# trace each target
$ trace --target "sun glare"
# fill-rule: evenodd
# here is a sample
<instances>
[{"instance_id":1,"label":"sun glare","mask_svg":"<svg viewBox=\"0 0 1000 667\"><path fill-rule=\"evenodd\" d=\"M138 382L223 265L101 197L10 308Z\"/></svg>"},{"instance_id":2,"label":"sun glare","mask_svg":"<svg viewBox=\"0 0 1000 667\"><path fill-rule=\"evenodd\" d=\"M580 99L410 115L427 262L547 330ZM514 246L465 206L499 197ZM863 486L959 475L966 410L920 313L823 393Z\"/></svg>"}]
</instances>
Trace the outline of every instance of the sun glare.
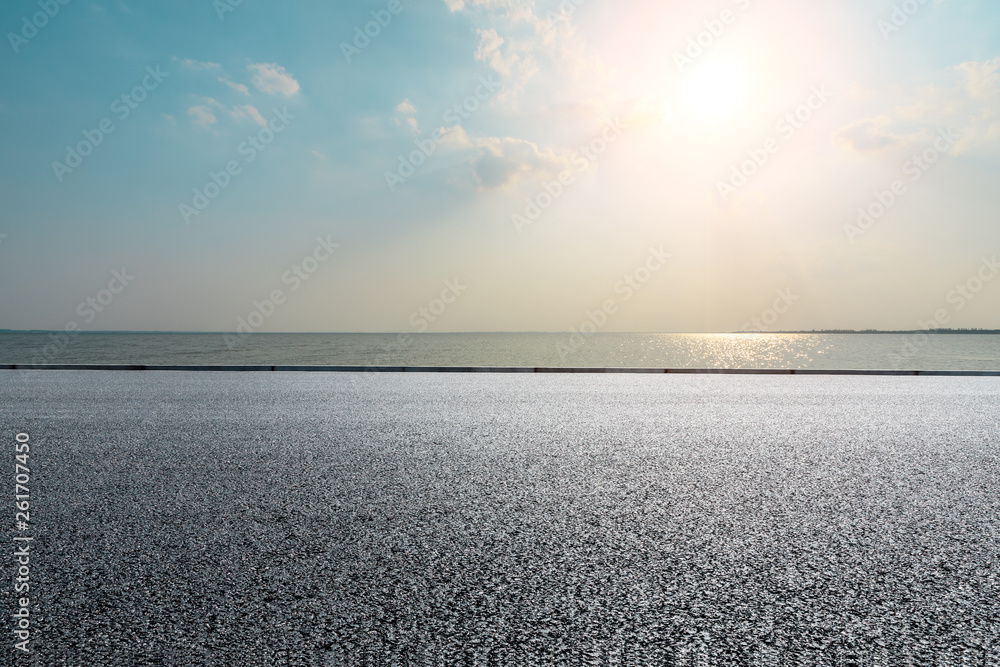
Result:
<instances>
[{"instance_id":1,"label":"sun glare","mask_svg":"<svg viewBox=\"0 0 1000 667\"><path fill-rule=\"evenodd\" d=\"M681 99L687 109L692 115L709 120L719 120L735 113L746 99L749 87L749 78L743 66L735 60L707 60L694 66L681 80Z\"/></svg>"}]
</instances>

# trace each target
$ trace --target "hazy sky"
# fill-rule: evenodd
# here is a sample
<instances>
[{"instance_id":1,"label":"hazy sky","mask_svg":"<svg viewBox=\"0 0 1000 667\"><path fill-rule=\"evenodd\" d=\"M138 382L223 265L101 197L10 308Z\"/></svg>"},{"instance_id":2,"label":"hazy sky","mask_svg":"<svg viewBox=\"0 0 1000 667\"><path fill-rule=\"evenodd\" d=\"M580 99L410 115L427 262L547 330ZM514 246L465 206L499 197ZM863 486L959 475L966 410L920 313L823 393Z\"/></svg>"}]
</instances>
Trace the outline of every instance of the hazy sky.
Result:
<instances>
[{"instance_id":1,"label":"hazy sky","mask_svg":"<svg viewBox=\"0 0 1000 667\"><path fill-rule=\"evenodd\" d=\"M591 318L608 331L729 331L738 329L913 328L938 316L947 327L1000 327L1000 6L995 1L769 0L676 1L406 0L360 2L232 0L9 0L0 9L0 328L233 331L241 318L264 331L563 331Z\"/></svg>"}]
</instances>

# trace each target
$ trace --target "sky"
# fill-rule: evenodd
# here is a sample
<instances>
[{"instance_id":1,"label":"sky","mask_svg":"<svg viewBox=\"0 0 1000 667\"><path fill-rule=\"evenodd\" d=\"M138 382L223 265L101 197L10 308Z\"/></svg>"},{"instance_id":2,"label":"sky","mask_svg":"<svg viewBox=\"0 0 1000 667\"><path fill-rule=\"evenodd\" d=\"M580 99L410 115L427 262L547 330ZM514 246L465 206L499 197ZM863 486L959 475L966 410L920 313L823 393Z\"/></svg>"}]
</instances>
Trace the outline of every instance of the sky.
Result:
<instances>
[{"instance_id":1,"label":"sky","mask_svg":"<svg viewBox=\"0 0 1000 667\"><path fill-rule=\"evenodd\" d=\"M986 0L816 1L396 0L361 2L230 0L10 0L0 13L0 329L187 331L566 331L590 320L602 331L685 332L1000 326L1000 5Z\"/></svg>"}]
</instances>

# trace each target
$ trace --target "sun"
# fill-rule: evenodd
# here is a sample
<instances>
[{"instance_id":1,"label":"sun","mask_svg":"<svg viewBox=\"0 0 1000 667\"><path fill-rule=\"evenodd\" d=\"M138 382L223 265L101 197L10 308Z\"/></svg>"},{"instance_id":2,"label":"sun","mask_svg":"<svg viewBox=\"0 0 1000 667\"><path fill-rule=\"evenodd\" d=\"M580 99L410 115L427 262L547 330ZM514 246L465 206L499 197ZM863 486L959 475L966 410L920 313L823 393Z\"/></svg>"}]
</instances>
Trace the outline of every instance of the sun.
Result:
<instances>
[{"instance_id":1,"label":"sun","mask_svg":"<svg viewBox=\"0 0 1000 667\"><path fill-rule=\"evenodd\" d=\"M737 60L729 58L707 58L697 63L682 77L680 85L680 98L685 108L692 116L711 121L718 121L736 114L746 101L749 92L750 78L746 68Z\"/></svg>"}]
</instances>

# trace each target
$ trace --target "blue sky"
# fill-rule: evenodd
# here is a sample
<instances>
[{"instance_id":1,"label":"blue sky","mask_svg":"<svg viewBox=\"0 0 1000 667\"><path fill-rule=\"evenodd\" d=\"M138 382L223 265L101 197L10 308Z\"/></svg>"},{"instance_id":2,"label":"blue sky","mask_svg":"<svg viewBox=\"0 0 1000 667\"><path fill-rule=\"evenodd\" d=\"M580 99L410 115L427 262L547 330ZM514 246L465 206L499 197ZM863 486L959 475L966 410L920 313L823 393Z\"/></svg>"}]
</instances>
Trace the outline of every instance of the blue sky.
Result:
<instances>
[{"instance_id":1,"label":"blue sky","mask_svg":"<svg viewBox=\"0 0 1000 667\"><path fill-rule=\"evenodd\" d=\"M765 314L782 289L797 298L768 328L913 328L944 310L950 326L1000 327L1000 279L993 280L991 258L1000 251L997 180L1000 151L1000 6L983 1L914 0L901 15L891 2L800 3L783 0L649 2L458 0L361 2L99 2L6 2L0 10L0 134L0 328L60 329L72 321L92 330L233 330L277 290L286 298L261 320L260 331L410 331L414 313L434 302L450 280L468 287L431 324L432 331L566 331L611 298L618 306L607 331L732 331ZM82 322L79 305L99 294L123 267L136 277L92 322ZM69 172L66 150L92 141L102 140ZM212 182L228 182L198 215L188 213ZM315 270L294 291L286 275L305 261ZM648 277L642 270L652 248L671 257ZM618 284L638 271L642 287L626 302ZM859 210L878 212L897 182L899 194L862 230ZM344 47L367 27L375 37L345 58ZM338 246L317 261L318 238ZM913 171L912 157L927 154L934 162Z\"/></svg>"}]
</instances>

